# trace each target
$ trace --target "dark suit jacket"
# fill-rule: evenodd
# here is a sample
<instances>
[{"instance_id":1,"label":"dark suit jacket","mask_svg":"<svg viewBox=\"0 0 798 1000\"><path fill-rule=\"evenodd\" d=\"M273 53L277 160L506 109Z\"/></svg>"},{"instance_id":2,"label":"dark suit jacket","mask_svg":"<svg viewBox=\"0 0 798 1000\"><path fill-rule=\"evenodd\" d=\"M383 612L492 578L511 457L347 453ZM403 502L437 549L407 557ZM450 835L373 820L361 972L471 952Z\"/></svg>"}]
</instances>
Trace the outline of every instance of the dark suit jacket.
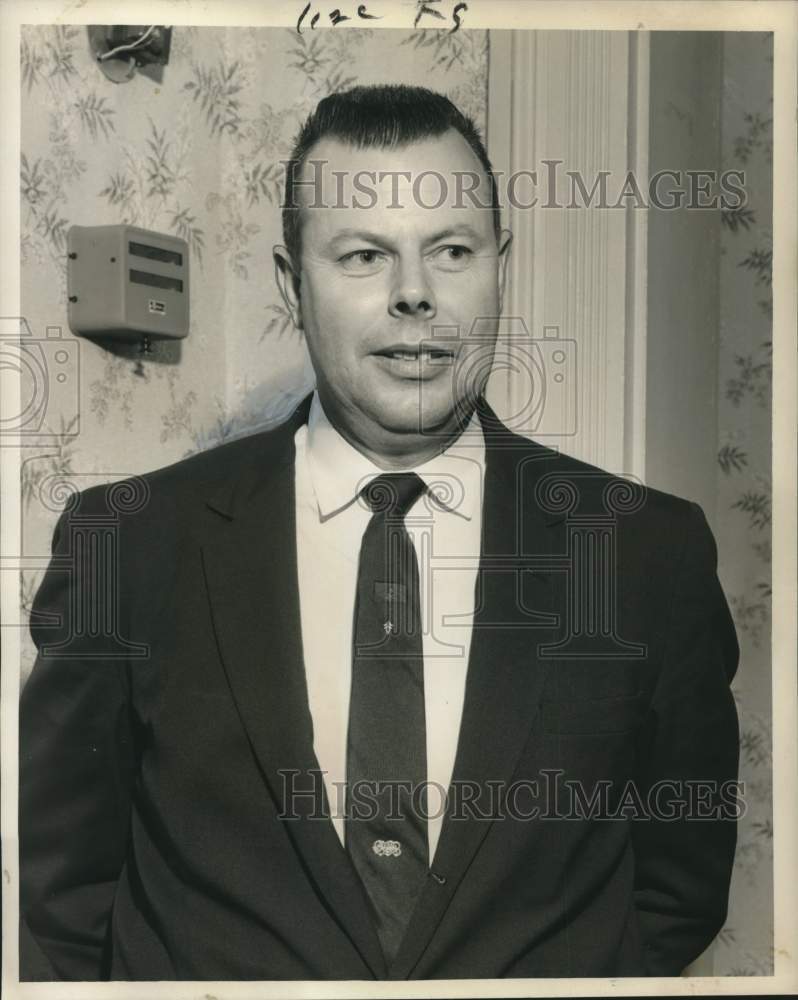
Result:
<instances>
[{"instance_id":1,"label":"dark suit jacket","mask_svg":"<svg viewBox=\"0 0 798 1000\"><path fill-rule=\"evenodd\" d=\"M476 615L454 780L480 792L458 818L446 818L433 866L398 955L387 969L360 882L328 819L311 818L311 796L300 800L293 819L283 818L288 781L305 788L316 763L302 658L294 521L294 431L309 409L307 400L286 425L211 450L130 483L85 491L58 522L51 563L35 601L33 631L40 655L22 697L20 782L22 977L29 979L338 979L677 975L711 940L724 922L736 824L712 811L726 793L702 792L703 820L616 811L632 780L641 800L665 778L672 782L661 802L686 794L684 781L727 782L737 777L737 714L729 687L739 656L734 630L715 572L716 548L700 507L655 490L637 492L598 470L509 433L484 404L480 410L487 439L483 534ZM552 781L578 782L586 800L604 780L616 818L598 817L571 795L551 805Z\"/></svg>"}]
</instances>

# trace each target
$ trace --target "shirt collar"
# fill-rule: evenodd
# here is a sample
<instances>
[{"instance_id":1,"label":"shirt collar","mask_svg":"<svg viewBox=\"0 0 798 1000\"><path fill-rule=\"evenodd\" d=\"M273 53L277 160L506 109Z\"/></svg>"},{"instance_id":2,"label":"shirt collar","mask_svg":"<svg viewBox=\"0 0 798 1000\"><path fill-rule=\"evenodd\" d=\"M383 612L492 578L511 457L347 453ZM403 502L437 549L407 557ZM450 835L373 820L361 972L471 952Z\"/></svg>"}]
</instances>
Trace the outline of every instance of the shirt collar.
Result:
<instances>
[{"instance_id":1,"label":"shirt collar","mask_svg":"<svg viewBox=\"0 0 798 1000\"><path fill-rule=\"evenodd\" d=\"M367 482L385 472L343 438L327 418L317 393L314 392L307 425L306 451L311 483L320 518L325 521L350 506ZM446 450L411 470L420 476L428 487L437 509L445 510L470 520L477 510L482 488L485 457L484 437L478 415L474 412L465 430Z\"/></svg>"}]
</instances>

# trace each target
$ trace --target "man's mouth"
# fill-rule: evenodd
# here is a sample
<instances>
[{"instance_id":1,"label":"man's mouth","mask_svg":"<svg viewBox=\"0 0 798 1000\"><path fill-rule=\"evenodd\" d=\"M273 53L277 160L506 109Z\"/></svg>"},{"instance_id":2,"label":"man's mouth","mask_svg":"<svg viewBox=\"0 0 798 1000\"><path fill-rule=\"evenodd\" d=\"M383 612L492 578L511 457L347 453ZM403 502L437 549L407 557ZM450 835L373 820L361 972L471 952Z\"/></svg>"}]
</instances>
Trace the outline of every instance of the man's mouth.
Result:
<instances>
[{"instance_id":1,"label":"man's mouth","mask_svg":"<svg viewBox=\"0 0 798 1000\"><path fill-rule=\"evenodd\" d=\"M455 351L440 344L399 342L392 344L373 352L380 369L390 377L406 383L415 383L428 382L450 376L454 363Z\"/></svg>"},{"instance_id":2,"label":"man's mouth","mask_svg":"<svg viewBox=\"0 0 798 1000\"><path fill-rule=\"evenodd\" d=\"M430 348L422 345L414 346L391 347L375 352L378 356L409 362L425 362L436 360L452 359L454 355L453 351L442 348Z\"/></svg>"}]
</instances>

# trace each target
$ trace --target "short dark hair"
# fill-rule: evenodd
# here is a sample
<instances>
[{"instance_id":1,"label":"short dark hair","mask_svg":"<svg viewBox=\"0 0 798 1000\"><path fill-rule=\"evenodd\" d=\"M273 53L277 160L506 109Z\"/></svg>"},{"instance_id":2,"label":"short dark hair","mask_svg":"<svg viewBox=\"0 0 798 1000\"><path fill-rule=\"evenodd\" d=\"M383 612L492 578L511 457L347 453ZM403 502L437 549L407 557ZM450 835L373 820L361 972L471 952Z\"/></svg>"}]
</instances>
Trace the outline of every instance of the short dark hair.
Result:
<instances>
[{"instance_id":1,"label":"short dark hair","mask_svg":"<svg viewBox=\"0 0 798 1000\"><path fill-rule=\"evenodd\" d=\"M285 192L282 215L284 242L295 267L299 267L301 248L301 223L299 207L295 202L295 183L312 147L323 138L328 136L359 148L393 149L427 138L438 137L451 128L460 133L477 156L488 178L495 233L498 241L501 225L498 192L493 170L481 137L472 119L465 115L444 95L422 87L395 84L387 85L357 86L346 91L335 93L322 99L300 129L286 165Z\"/></svg>"}]
</instances>

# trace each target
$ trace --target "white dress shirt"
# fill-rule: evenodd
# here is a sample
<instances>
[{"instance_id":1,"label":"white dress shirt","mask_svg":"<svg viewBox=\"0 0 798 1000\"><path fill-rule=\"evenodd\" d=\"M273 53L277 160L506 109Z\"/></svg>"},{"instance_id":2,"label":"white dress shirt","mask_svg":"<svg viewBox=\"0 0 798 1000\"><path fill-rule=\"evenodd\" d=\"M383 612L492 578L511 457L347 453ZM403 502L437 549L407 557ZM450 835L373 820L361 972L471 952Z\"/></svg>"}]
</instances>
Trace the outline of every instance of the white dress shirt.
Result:
<instances>
[{"instance_id":1,"label":"white dress shirt","mask_svg":"<svg viewBox=\"0 0 798 1000\"><path fill-rule=\"evenodd\" d=\"M384 471L353 447L331 425L315 392L307 424L297 429L295 466L297 553L303 650L316 757L324 778L333 823L342 844L344 840L344 798L354 610L361 539L373 512L357 496L367 482ZM415 547L419 565L427 750L429 858L433 859L442 826L445 801L453 770L463 706L480 550L485 451L480 421L475 413L463 434L446 451L412 470L422 478L430 491L423 493L406 514L405 524Z\"/></svg>"}]
</instances>

